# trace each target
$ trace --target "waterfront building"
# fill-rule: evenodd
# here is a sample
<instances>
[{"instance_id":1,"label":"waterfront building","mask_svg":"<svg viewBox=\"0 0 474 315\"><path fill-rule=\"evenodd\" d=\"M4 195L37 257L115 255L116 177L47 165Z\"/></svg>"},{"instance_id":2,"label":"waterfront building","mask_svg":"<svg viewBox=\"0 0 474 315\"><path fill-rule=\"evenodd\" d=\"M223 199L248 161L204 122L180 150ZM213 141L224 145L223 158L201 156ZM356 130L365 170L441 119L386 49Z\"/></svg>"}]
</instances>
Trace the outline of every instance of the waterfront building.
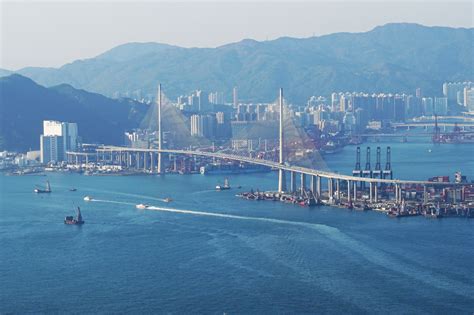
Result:
<instances>
[{"instance_id":1,"label":"waterfront building","mask_svg":"<svg viewBox=\"0 0 474 315\"><path fill-rule=\"evenodd\" d=\"M63 122L47 120L43 122L43 133L40 137L40 141L41 163L58 162L64 161L66 156L66 151L74 151L77 149L78 141L78 128L76 123Z\"/></svg>"}]
</instances>

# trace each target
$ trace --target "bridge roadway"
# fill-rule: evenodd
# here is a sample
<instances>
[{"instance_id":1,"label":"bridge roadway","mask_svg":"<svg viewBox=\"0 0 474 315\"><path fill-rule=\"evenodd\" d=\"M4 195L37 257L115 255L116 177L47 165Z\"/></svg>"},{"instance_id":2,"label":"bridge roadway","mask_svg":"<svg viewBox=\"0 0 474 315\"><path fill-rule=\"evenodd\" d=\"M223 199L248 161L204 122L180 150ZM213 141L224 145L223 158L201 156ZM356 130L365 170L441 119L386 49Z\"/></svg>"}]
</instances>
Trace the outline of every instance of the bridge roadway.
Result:
<instances>
[{"instance_id":1,"label":"bridge roadway","mask_svg":"<svg viewBox=\"0 0 474 315\"><path fill-rule=\"evenodd\" d=\"M277 169L281 169L287 171L330 179L336 179L355 182L380 183L393 184L400 185L411 184L431 186L439 185L440 186L463 186L461 184L450 182L437 182L413 180L385 179L360 177L312 169L310 168L280 164L278 162L255 158L223 153L199 151L170 149L149 149L133 148L114 146L102 146L96 151L106 153L115 152L131 152L181 154L186 155L192 155L232 160L266 166Z\"/></svg>"},{"instance_id":2,"label":"bridge roadway","mask_svg":"<svg viewBox=\"0 0 474 315\"><path fill-rule=\"evenodd\" d=\"M393 128L405 128L412 127L410 128L423 127L434 127L436 123L432 122L412 122L410 123L392 123L391 126ZM464 127L474 127L474 123L454 123L438 122L438 127L454 127L456 126L461 128Z\"/></svg>"}]
</instances>

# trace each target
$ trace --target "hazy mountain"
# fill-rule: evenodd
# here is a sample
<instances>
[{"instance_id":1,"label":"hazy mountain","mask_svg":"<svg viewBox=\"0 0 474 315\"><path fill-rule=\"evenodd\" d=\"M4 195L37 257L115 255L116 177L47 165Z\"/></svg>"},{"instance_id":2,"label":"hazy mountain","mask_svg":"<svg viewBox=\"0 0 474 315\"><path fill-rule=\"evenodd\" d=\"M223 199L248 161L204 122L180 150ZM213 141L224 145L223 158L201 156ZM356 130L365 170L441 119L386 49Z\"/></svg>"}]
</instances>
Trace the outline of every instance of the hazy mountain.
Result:
<instances>
[{"instance_id":1,"label":"hazy mountain","mask_svg":"<svg viewBox=\"0 0 474 315\"><path fill-rule=\"evenodd\" d=\"M324 36L299 39L286 37L262 42L247 40L214 48L184 48L154 43L132 43L119 46L91 59L79 60L56 69L50 68L25 68L18 72L46 86L68 83L77 88L82 88L113 97L128 92L130 96L155 95L157 82L163 82L166 95L171 98L198 88L209 91L223 91L230 101L232 87L237 86L242 100L268 101L276 98L278 87L284 87L286 95L291 101L305 102L310 95L327 95L334 91L399 92L413 93L415 87L421 87L426 95L441 95L441 84L447 80L474 80L474 29L439 27L427 27L415 24L388 24L364 33L338 33Z\"/></svg>"},{"instance_id":2,"label":"hazy mountain","mask_svg":"<svg viewBox=\"0 0 474 315\"><path fill-rule=\"evenodd\" d=\"M79 133L85 143L108 143L119 144L123 143L124 131L138 126L149 106L127 99L111 99L95 93L75 89L69 85L64 84L48 88L39 85L30 79L16 74L0 78L0 150L24 151L28 149L39 149L39 136L42 132L42 121L50 119L78 123Z\"/></svg>"},{"instance_id":3,"label":"hazy mountain","mask_svg":"<svg viewBox=\"0 0 474 315\"><path fill-rule=\"evenodd\" d=\"M0 68L0 77L11 75L13 73L12 71Z\"/></svg>"}]
</instances>

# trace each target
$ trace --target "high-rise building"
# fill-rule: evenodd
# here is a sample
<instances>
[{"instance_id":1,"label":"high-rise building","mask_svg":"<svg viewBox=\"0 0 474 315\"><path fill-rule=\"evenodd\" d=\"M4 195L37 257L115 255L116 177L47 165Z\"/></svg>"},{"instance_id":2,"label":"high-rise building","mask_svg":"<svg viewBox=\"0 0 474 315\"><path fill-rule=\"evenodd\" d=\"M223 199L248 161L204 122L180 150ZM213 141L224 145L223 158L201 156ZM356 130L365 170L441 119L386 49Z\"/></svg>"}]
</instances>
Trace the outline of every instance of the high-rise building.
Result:
<instances>
[{"instance_id":1,"label":"high-rise building","mask_svg":"<svg viewBox=\"0 0 474 315\"><path fill-rule=\"evenodd\" d=\"M210 93L209 94L209 102L212 104L224 104L224 94L221 92L212 92Z\"/></svg>"},{"instance_id":2,"label":"high-rise building","mask_svg":"<svg viewBox=\"0 0 474 315\"><path fill-rule=\"evenodd\" d=\"M423 100L422 101L423 115L427 116L431 116L434 114L433 99L430 97L425 97L421 99Z\"/></svg>"},{"instance_id":3,"label":"high-rise building","mask_svg":"<svg viewBox=\"0 0 474 315\"><path fill-rule=\"evenodd\" d=\"M237 87L234 87L233 90L233 107L236 108L237 108L238 104L238 94Z\"/></svg>"},{"instance_id":4,"label":"high-rise building","mask_svg":"<svg viewBox=\"0 0 474 315\"><path fill-rule=\"evenodd\" d=\"M43 133L40 137L41 162L44 163L65 161L66 156L66 151L74 151L77 149L78 135L78 128L76 123L72 123L46 120L48 121L43 121Z\"/></svg>"},{"instance_id":5,"label":"high-rise building","mask_svg":"<svg viewBox=\"0 0 474 315\"><path fill-rule=\"evenodd\" d=\"M65 153L64 146L63 136L50 136L40 135L40 159L41 163L58 162L63 161L65 156L64 151Z\"/></svg>"},{"instance_id":6,"label":"high-rise building","mask_svg":"<svg viewBox=\"0 0 474 315\"><path fill-rule=\"evenodd\" d=\"M339 111L340 105L340 99L339 101L340 96L336 93L332 93L331 96L331 111L334 112Z\"/></svg>"},{"instance_id":7,"label":"high-rise building","mask_svg":"<svg viewBox=\"0 0 474 315\"><path fill-rule=\"evenodd\" d=\"M467 98L466 106L468 111L470 112L474 112L474 88L471 88L466 91L466 100Z\"/></svg>"},{"instance_id":8,"label":"high-rise building","mask_svg":"<svg viewBox=\"0 0 474 315\"><path fill-rule=\"evenodd\" d=\"M215 137L216 117L215 115L191 115L191 135L196 136L205 137L211 139Z\"/></svg>"},{"instance_id":9,"label":"high-rise building","mask_svg":"<svg viewBox=\"0 0 474 315\"><path fill-rule=\"evenodd\" d=\"M447 97L435 97L434 101L434 105L433 110L434 114L439 115L447 115L448 109L448 104Z\"/></svg>"},{"instance_id":10,"label":"high-rise building","mask_svg":"<svg viewBox=\"0 0 474 315\"><path fill-rule=\"evenodd\" d=\"M443 85L443 95L447 98L448 104L454 104L458 103L458 92L463 92L464 88L470 88L474 85L473 82L445 82ZM462 103L458 105L463 105L463 103Z\"/></svg>"},{"instance_id":11,"label":"high-rise building","mask_svg":"<svg viewBox=\"0 0 474 315\"><path fill-rule=\"evenodd\" d=\"M422 99L421 98L423 97L421 88L417 88L415 92L415 94L416 98Z\"/></svg>"}]
</instances>

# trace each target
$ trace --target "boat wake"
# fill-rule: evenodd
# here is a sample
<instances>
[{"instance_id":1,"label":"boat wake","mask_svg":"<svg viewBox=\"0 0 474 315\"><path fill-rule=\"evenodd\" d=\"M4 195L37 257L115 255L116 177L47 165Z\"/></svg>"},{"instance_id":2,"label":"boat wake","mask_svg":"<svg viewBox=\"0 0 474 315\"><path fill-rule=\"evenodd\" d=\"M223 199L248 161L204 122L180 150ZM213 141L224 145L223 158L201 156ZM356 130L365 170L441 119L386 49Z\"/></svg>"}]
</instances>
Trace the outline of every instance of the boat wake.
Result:
<instances>
[{"instance_id":1,"label":"boat wake","mask_svg":"<svg viewBox=\"0 0 474 315\"><path fill-rule=\"evenodd\" d=\"M115 201L111 200L95 199L96 198L92 199L88 202L92 202L109 203L115 204L130 205L136 205L133 203L127 202Z\"/></svg>"},{"instance_id":2,"label":"boat wake","mask_svg":"<svg viewBox=\"0 0 474 315\"><path fill-rule=\"evenodd\" d=\"M220 213L162 207L150 206L145 209L150 210L175 213L202 216L225 218L243 220L249 220L304 227L315 230L329 239L361 255L368 261L375 264L417 280L428 284L439 289L446 290L451 292L471 299L474 294L474 289L461 282L452 280L442 275L434 275L429 271L418 268L400 261L383 252L374 249L342 232L338 229L327 225L269 218L244 216ZM463 288L460 290L455 288Z\"/></svg>"}]
</instances>

